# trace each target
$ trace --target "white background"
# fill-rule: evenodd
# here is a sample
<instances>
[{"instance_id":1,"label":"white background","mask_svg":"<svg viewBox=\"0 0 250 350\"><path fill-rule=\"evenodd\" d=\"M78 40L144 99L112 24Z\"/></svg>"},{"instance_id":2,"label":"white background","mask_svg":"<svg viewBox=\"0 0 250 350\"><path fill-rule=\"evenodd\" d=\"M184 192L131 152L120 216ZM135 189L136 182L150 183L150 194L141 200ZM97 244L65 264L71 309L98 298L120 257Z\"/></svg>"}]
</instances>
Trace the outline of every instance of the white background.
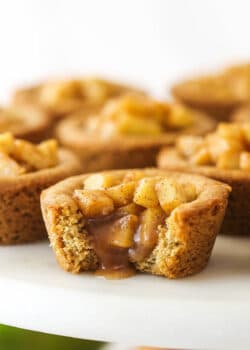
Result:
<instances>
[{"instance_id":1,"label":"white background","mask_svg":"<svg viewBox=\"0 0 250 350\"><path fill-rule=\"evenodd\" d=\"M239 60L247 60L250 56L250 8L249 1L211 0L110 0L0 0L0 96L7 96L11 88L23 83L27 83L50 76L77 74L101 74L146 85L158 92L163 93L165 85L181 76L205 69L212 69L218 65Z\"/></svg>"}]
</instances>

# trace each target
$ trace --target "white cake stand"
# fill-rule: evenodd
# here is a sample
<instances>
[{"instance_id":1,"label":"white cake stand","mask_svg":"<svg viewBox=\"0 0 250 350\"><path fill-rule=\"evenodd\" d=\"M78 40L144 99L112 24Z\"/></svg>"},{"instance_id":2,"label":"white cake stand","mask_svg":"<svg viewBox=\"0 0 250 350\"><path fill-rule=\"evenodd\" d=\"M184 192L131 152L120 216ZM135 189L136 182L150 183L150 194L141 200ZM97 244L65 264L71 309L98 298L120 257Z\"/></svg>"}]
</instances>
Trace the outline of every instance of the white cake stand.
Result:
<instances>
[{"instance_id":1,"label":"white cake stand","mask_svg":"<svg viewBox=\"0 0 250 350\"><path fill-rule=\"evenodd\" d=\"M88 274L72 275L61 270L56 263L47 242L21 246L0 248L0 323L6 324L39 331L75 337L116 342L128 344L143 344L184 349L250 349L250 238L240 238L218 237L212 259L206 270L195 276L180 280L172 280L146 275L138 275L129 279L110 281Z\"/></svg>"}]
</instances>

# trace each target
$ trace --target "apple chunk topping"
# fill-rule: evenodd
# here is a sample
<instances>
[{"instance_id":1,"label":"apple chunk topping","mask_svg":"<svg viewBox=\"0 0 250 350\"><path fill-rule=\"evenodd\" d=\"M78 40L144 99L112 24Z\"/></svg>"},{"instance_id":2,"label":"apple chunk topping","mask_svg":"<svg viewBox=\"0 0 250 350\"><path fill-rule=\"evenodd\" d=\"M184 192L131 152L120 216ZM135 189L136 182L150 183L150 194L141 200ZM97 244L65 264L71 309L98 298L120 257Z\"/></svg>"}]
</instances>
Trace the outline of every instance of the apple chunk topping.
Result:
<instances>
[{"instance_id":1,"label":"apple chunk topping","mask_svg":"<svg viewBox=\"0 0 250 350\"><path fill-rule=\"evenodd\" d=\"M11 133L4 133L0 135L0 168L1 176L14 176L21 175L26 173L43 169L50 168L58 164L58 145L56 140L52 139L44 141L36 145L27 141L19 139L15 139Z\"/></svg>"},{"instance_id":2,"label":"apple chunk topping","mask_svg":"<svg viewBox=\"0 0 250 350\"><path fill-rule=\"evenodd\" d=\"M220 123L215 132L209 134L204 137L190 136L183 136L176 142L176 148L180 155L185 158L194 165L201 166L215 166L221 169L235 169L250 170L247 159L250 159L250 123L235 124L233 123Z\"/></svg>"},{"instance_id":3,"label":"apple chunk topping","mask_svg":"<svg viewBox=\"0 0 250 350\"><path fill-rule=\"evenodd\" d=\"M163 209L167 215L170 215L171 211L173 210L180 205L187 202L194 200L196 196L196 191L194 186L190 184L189 186L184 186L183 184L179 184L176 182L172 180L166 179L161 179L156 185L156 189L158 196L160 204Z\"/></svg>"},{"instance_id":4,"label":"apple chunk topping","mask_svg":"<svg viewBox=\"0 0 250 350\"><path fill-rule=\"evenodd\" d=\"M139 205L143 206L147 208L151 208L159 206L159 201L156 192L155 188L155 184L156 182L154 178L145 178L141 180L140 180L136 189L134 196L134 202Z\"/></svg>"},{"instance_id":5,"label":"apple chunk topping","mask_svg":"<svg viewBox=\"0 0 250 350\"><path fill-rule=\"evenodd\" d=\"M134 181L129 182L124 183L108 188L106 191L106 192L110 198L111 197L115 204L115 206L123 206L128 204L132 202L136 184Z\"/></svg>"},{"instance_id":6,"label":"apple chunk topping","mask_svg":"<svg viewBox=\"0 0 250 350\"><path fill-rule=\"evenodd\" d=\"M78 204L83 214L87 217L95 217L107 215L113 212L114 208L114 204L111 198L106 195L103 191L99 190L75 190L74 195L74 197Z\"/></svg>"},{"instance_id":7,"label":"apple chunk topping","mask_svg":"<svg viewBox=\"0 0 250 350\"><path fill-rule=\"evenodd\" d=\"M152 98L133 93L133 94L130 93L109 101L103 108L93 122L93 119L87 123L87 129L105 139L112 137L120 136L137 137L141 136L156 137L170 131L185 129L191 126L194 121L193 113L188 108L175 103L176 104L169 104L165 102L158 101Z\"/></svg>"}]
</instances>

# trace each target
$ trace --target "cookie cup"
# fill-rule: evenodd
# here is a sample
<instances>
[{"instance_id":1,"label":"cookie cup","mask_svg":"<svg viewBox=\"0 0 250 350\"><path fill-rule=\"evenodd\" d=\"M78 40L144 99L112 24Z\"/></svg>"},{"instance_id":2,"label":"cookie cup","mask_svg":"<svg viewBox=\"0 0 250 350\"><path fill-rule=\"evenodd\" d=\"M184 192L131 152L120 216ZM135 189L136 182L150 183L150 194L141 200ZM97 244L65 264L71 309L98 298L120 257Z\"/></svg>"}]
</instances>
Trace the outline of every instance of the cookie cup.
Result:
<instances>
[{"instance_id":1,"label":"cookie cup","mask_svg":"<svg viewBox=\"0 0 250 350\"><path fill-rule=\"evenodd\" d=\"M79 115L75 115L75 117L70 119L64 120L60 123L56 129L56 135L62 145L72 150L81 160L84 172L99 171L109 169L141 168L156 165L156 156L160 149L164 146L173 144L178 136L186 134L195 135L202 135L214 129L216 123L207 116L199 112L195 112L194 117L194 124L181 131L167 132L154 137L150 136L120 136L104 139L89 133L85 132L85 125L88 119L79 118Z\"/></svg>"},{"instance_id":2,"label":"cookie cup","mask_svg":"<svg viewBox=\"0 0 250 350\"><path fill-rule=\"evenodd\" d=\"M63 149L59 151L59 164L52 168L41 170L16 177L0 177L0 244L3 245L30 242L43 239L47 237L45 227L42 218L40 206L40 197L41 191L61 180L72 175L80 173L80 165L76 156L69 151Z\"/></svg>"},{"instance_id":3,"label":"cookie cup","mask_svg":"<svg viewBox=\"0 0 250 350\"><path fill-rule=\"evenodd\" d=\"M226 185L201 176L177 173L155 169L144 169L145 176L160 176L168 178L183 184L194 184L198 195L194 201L182 204L173 210L167 219L166 228L159 231L157 242L150 254L141 262L130 261L138 271L173 278L184 277L201 271L206 265L210 257L217 233L219 232L227 204L227 199L230 188ZM64 270L76 273L92 270L97 270L100 266L100 262L96 253L92 235L84 228L83 217L73 198L74 190L83 188L83 181L90 175L82 175L67 179L42 192L41 199L41 205L44 219L53 251L59 264ZM111 175L125 175L127 170L105 172Z\"/></svg>"},{"instance_id":4,"label":"cookie cup","mask_svg":"<svg viewBox=\"0 0 250 350\"><path fill-rule=\"evenodd\" d=\"M220 232L224 234L241 235L250 235L250 224L249 220L250 214L250 174L248 171L240 170L228 170L220 169L214 166L196 166L191 164L181 156L177 150L173 147L171 148L165 148L159 153L157 163L160 168L168 170L190 172L188 173L203 175L230 185L232 189L229 199L229 202L224 221Z\"/></svg>"},{"instance_id":5,"label":"cookie cup","mask_svg":"<svg viewBox=\"0 0 250 350\"><path fill-rule=\"evenodd\" d=\"M235 97L220 96L219 98L216 94L212 95L206 93L202 88L200 89L195 88L197 80L189 80L187 81L181 82L172 87L171 92L175 99L185 105L198 110L209 115L214 118L219 122L229 120L232 113L243 103L242 99Z\"/></svg>"}]
</instances>

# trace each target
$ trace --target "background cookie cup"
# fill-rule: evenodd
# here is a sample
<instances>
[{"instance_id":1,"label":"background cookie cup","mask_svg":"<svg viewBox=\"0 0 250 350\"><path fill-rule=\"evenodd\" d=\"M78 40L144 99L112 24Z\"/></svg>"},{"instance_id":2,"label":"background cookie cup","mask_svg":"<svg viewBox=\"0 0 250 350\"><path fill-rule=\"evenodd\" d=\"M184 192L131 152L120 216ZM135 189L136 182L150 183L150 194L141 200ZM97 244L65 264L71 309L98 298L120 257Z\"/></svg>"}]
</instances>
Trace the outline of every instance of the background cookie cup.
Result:
<instances>
[{"instance_id":1,"label":"background cookie cup","mask_svg":"<svg viewBox=\"0 0 250 350\"><path fill-rule=\"evenodd\" d=\"M175 98L186 105L203 111L220 121L230 119L232 113L239 107L249 102L250 98L249 84L250 78L250 64L241 64L221 70L217 73L205 76L195 78L178 83L172 87L172 93Z\"/></svg>"},{"instance_id":2,"label":"background cookie cup","mask_svg":"<svg viewBox=\"0 0 250 350\"><path fill-rule=\"evenodd\" d=\"M41 207L49 236L57 261L63 269L76 273L83 271L102 269L109 260L110 244L118 255L126 258L137 270L171 278L182 277L199 272L206 266L224 215L227 204L227 199L230 188L226 185L200 176L176 173L154 169L110 171L73 177L65 180L44 191L41 196ZM103 227L92 221L92 217L90 222L99 227L98 238L95 243L94 235L88 229L86 211L90 209L83 200L81 208L78 206L75 197L84 187L91 199L98 192L92 211L102 206L104 215L115 215L119 213L130 212L132 203L133 210L139 210L142 215L140 221L146 231L139 233L138 241L123 239L128 227L122 224L121 231L115 232L116 240L113 236L110 242L109 234L114 233L113 229L117 228L117 224L107 231L105 216ZM150 218L146 216L151 210L158 211L164 215L162 225L151 226L155 220L159 220L158 214ZM109 235L104 237L107 250L100 254L99 243L103 238L102 234ZM115 204L112 214L108 210L110 209L111 199L106 197L105 193L111 194ZM116 196L117 190L121 188L126 197ZM128 191L126 185L131 189L131 185L135 185L135 192ZM122 206L121 199L125 199L126 207ZM109 206L103 206L104 198ZM169 187L169 191L162 190L165 186ZM155 191L158 193L160 205L157 198ZM132 256L128 247L132 248ZM112 268L120 267L120 263ZM150 243L150 249L145 251ZM100 190L90 191L95 188ZM116 184L112 186L114 179ZM149 221L145 222L145 216ZM173 196L173 191L177 194ZM151 241L153 236L153 246Z\"/></svg>"},{"instance_id":3,"label":"background cookie cup","mask_svg":"<svg viewBox=\"0 0 250 350\"><path fill-rule=\"evenodd\" d=\"M59 152L59 164L52 168L44 169L14 177L0 177L0 244L14 244L34 241L46 238L46 232L42 218L40 206L40 194L42 190L69 176L76 174L80 172L80 166L76 156L69 151L61 149Z\"/></svg>"},{"instance_id":4,"label":"background cookie cup","mask_svg":"<svg viewBox=\"0 0 250 350\"><path fill-rule=\"evenodd\" d=\"M235 109L240 106L242 102L239 98L235 97L223 95L216 95L216 85L208 92L205 84L210 84L211 77L194 80L190 80L179 83L172 87L171 91L173 96L179 101L183 104L202 111L213 117L219 121L228 120Z\"/></svg>"},{"instance_id":5,"label":"background cookie cup","mask_svg":"<svg viewBox=\"0 0 250 350\"><path fill-rule=\"evenodd\" d=\"M20 105L28 103L41 107L46 112L50 119L55 122L79 110L86 113L97 110L110 98L116 97L128 92L132 92L140 94L145 94L142 90L129 86L95 77L89 77L81 78L68 79L60 79L47 81L33 86L17 90L13 95L12 100L14 104Z\"/></svg>"},{"instance_id":6,"label":"background cookie cup","mask_svg":"<svg viewBox=\"0 0 250 350\"><path fill-rule=\"evenodd\" d=\"M181 134L188 134L201 135L214 129L215 125L214 121L202 113L194 112L193 116L194 120L194 124L178 131L169 131L156 136L149 135L145 136L139 135L119 135L104 139L95 134L90 134L85 131L85 126L92 117L86 118L82 118L77 115L73 118L61 121L56 128L56 135L60 143L64 146L70 149L78 155L81 160L84 172L88 172L109 169L139 168L156 165L156 155L163 146L173 144L177 137Z\"/></svg>"},{"instance_id":7,"label":"background cookie cup","mask_svg":"<svg viewBox=\"0 0 250 350\"><path fill-rule=\"evenodd\" d=\"M250 224L249 220L250 214L250 173L246 171L234 169L219 169L214 166L196 166L191 164L181 156L177 150L173 147L162 149L159 154L157 163L160 168L168 170L188 172L190 173L203 175L228 184L232 187L232 191L230 195L229 202L224 221L222 225L221 231L223 234L244 235L250 235Z\"/></svg>"}]
</instances>

